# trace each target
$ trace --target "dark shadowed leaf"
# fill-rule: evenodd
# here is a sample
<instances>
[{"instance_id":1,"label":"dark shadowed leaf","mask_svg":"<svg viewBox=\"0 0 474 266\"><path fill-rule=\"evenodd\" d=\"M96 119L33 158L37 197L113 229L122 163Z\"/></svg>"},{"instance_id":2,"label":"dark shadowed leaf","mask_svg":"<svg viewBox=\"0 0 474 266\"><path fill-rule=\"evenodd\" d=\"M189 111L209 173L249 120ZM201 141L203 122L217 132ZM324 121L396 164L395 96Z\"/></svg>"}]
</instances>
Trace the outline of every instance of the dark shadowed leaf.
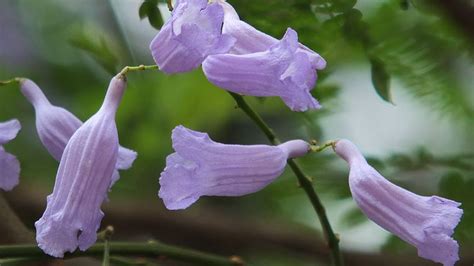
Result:
<instances>
[{"instance_id":1,"label":"dark shadowed leaf","mask_svg":"<svg viewBox=\"0 0 474 266\"><path fill-rule=\"evenodd\" d=\"M332 2L332 5L333 11L338 12L342 12L342 13L346 12L352 8L354 7L354 6L357 2L357 0L335 0L330 2Z\"/></svg>"},{"instance_id":2,"label":"dark shadowed leaf","mask_svg":"<svg viewBox=\"0 0 474 266\"><path fill-rule=\"evenodd\" d=\"M373 85L376 91L380 97L384 100L393 104L390 88L390 76L387 71L384 64L380 59L376 58L370 58L371 68L371 76Z\"/></svg>"},{"instance_id":3,"label":"dark shadowed leaf","mask_svg":"<svg viewBox=\"0 0 474 266\"><path fill-rule=\"evenodd\" d=\"M158 5L158 1L156 0L145 0L142 4L139 9L139 15L140 19L148 18L150 25L157 29L160 29L163 24L163 19L160 11L157 5Z\"/></svg>"}]
</instances>

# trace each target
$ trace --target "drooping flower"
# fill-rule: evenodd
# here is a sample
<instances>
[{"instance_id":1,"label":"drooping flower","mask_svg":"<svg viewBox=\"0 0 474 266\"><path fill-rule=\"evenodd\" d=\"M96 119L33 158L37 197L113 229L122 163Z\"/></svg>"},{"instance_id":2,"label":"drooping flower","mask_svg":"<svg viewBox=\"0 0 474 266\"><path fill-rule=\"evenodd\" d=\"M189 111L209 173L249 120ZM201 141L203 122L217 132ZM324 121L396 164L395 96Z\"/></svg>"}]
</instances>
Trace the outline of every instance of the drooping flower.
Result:
<instances>
[{"instance_id":1,"label":"drooping flower","mask_svg":"<svg viewBox=\"0 0 474 266\"><path fill-rule=\"evenodd\" d=\"M207 0L179 0L176 4L170 19L162 28L152 41L150 45L150 49L154 59L161 71L169 74L189 71L198 67L208 55L223 53L227 52L233 44L235 40L230 36L221 32L223 21L223 10L221 6L215 3L209 4Z\"/></svg>"},{"instance_id":2,"label":"drooping flower","mask_svg":"<svg viewBox=\"0 0 474 266\"><path fill-rule=\"evenodd\" d=\"M52 105L37 84L28 79L22 78L20 81L20 88L22 93L33 106L35 110L36 120L36 126L38 135L42 143L54 159L60 161L66 145L73 134L83 123L74 114L63 108ZM120 170L125 170L130 168L138 155L135 151L120 146L116 168ZM115 171L113 183L119 179L118 171Z\"/></svg>"},{"instance_id":3,"label":"drooping flower","mask_svg":"<svg viewBox=\"0 0 474 266\"><path fill-rule=\"evenodd\" d=\"M353 143L347 140L338 140L335 145L335 152L349 163L350 170L349 179L350 190L356 203L369 218L380 226L417 248L419 256L428 259L441 263L446 266L452 266L458 259L458 243L451 237L463 213L462 209L458 208L461 204L451 200L437 196L420 196L395 185L387 180L368 164L364 157Z\"/></svg>"},{"instance_id":4,"label":"drooping flower","mask_svg":"<svg viewBox=\"0 0 474 266\"><path fill-rule=\"evenodd\" d=\"M15 138L21 128L20 122L15 119L4 122L0 122L0 188L6 191L12 190L19 182L20 165L18 161L14 155L8 153L4 150L3 145L9 142Z\"/></svg>"},{"instance_id":5,"label":"drooping flower","mask_svg":"<svg viewBox=\"0 0 474 266\"><path fill-rule=\"evenodd\" d=\"M268 49L262 52L239 55L233 54L221 54L209 56L203 63L203 69L209 81L217 86L233 92L245 95L258 96L279 96L292 111L305 111L309 109L319 109L320 105L313 97L310 92L314 87L316 80L316 73L313 68L309 57L306 52L301 52L298 48L298 40L297 33L289 27L282 40L273 45Z\"/></svg>"},{"instance_id":6,"label":"drooping flower","mask_svg":"<svg viewBox=\"0 0 474 266\"><path fill-rule=\"evenodd\" d=\"M241 20L233 7L224 0L213 0L210 2L215 2L222 6L224 11L224 21L222 31L223 34L228 34L235 38L236 41L228 53L235 54L239 54L239 55L266 51L272 46L278 43L277 39L263 32L256 29L247 23ZM324 69L326 65L326 61L317 53L300 43L298 46L298 51L305 53L308 57L314 70L319 70Z\"/></svg>"},{"instance_id":7,"label":"drooping flower","mask_svg":"<svg viewBox=\"0 0 474 266\"><path fill-rule=\"evenodd\" d=\"M80 250L85 250L96 242L96 233L100 225L103 214L100 207L106 196L117 161L118 149L118 136L115 121L115 115L126 86L125 76L119 75L112 79L103 103L99 111L83 124L73 135L67 144L62 155L53 192L47 199L47 207L42 217L35 223L36 229L36 239L40 248L47 254L57 257L62 257L66 251L73 252L78 246Z\"/></svg>"},{"instance_id":8,"label":"drooping flower","mask_svg":"<svg viewBox=\"0 0 474 266\"><path fill-rule=\"evenodd\" d=\"M281 175L286 165L287 159L305 155L309 149L309 144L301 140L292 140L277 146L259 145L227 145L212 141L207 134L191 130L179 125L172 132L173 147L176 152L168 156L166 162L166 167L161 174L159 197L163 199L165 206L169 209L173 210L186 208L195 202L202 196L241 196L259 191Z\"/></svg>"}]
</instances>

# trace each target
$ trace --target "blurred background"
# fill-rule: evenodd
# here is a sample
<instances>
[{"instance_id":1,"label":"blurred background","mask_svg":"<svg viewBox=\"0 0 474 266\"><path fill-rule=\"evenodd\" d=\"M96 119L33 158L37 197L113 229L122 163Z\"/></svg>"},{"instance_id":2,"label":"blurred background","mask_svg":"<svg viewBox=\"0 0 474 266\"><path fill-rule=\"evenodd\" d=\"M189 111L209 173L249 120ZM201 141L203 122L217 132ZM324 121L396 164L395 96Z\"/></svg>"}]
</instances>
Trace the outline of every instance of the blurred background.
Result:
<instances>
[{"instance_id":1,"label":"blurred background","mask_svg":"<svg viewBox=\"0 0 474 266\"><path fill-rule=\"evenodd\" d=\"M277 98L246 98L283 140L298 138L322 141L339 138L348 138L358 145L373 166L394 183L422 195L438 195L462 202L464 216L454 235L461 247L459 265L474 265L474 8L471 1L367 0L229 0L244 21L280 39L288 26L298 31L301 42L321 54L328 61L328 68L318 72L318 84L312 93L324 106L320 111L293 113ZM199 68L191 73L169 76L157 71L130 73L128 87L118 113L117 122L121 144L138 152L139 156L131 170L124 171L103 206L105 214L102 226L112 225L116 228L113 240L145 241L151 239L225 255L238 255L255 265L327 265L329 256L317 218L303 191L297 185L295 177L290 170L261 192L239 198L205 197L184 211L167 211L157 195L159 174L164 169L165 157L172 152L170 134L174 127L181 124L195 130L206 132L217 142L241 144L269 144L266 138L235 104L225 91L210 84ZM98 110L111 76L127 65L154 64L147 46L162 24L170 15L165 3L155 0L66 1L62 0L0 0L0 80L18 76L29 77L40 86L53 104L65 107L84 121ZM339 234L347 265L436 265L416 256L416 250L371 222L357 208L349 193L347 165L329 150L298 160L308 174L314 178L314 187L321 196L334 229ZM44 211L47 195L51 193L58 164L41 145L36 133L33 108L22 96L16 85L0 87L0 121L18 117L24 127L16 140L6 145L6 149L18 156L22 166L21 184L11 192L3 193L27 227L34 231L34 223ZM67 260L66 265L101 265L97 260ZM155 265L185 265L178 261L162 260ZM0 236L0 243L16 243L15 237Z\"/></svg>"}]
</instances>

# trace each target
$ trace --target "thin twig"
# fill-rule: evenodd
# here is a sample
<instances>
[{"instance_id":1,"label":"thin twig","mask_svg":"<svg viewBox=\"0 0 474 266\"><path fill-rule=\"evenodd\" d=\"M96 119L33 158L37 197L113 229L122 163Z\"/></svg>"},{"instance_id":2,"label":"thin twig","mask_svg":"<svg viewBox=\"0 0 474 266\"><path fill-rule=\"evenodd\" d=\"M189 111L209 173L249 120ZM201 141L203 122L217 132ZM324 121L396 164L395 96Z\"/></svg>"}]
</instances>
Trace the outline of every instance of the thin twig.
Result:
<instances>
[{"instance_id":1,"label":"thin twig","mask_svg":"<svg viewBox=\"0 0 474 266\"><path fill-rule=\"evenodd\" d=\"M119 75L126 75L128 72L135 71L154 70L158 69L158 67L157 65L141 65L137 66L127 66L122 69L119 73Z\"/></svg>"},{"instance_id":2,"label":"thin twig","mask_svg":"<svg viewBox=\"0 0 474 266\"><path fill-rule=\"evenodd\" d=\"M324 150L329 147L335 148L336 141L332 140L333 141L329 141L321 145L310 145L310 148L311 152L320 152Z\"/></svg>"},{"instance_id":3,"label":"thin twig","mask_svg":"<svg viewBox=\"0 0 474 266\"><path fill-rule=\"evenodd\" d=\"M109 266L110 264L110 240L114 232L114 228L111 226L107 226L103 233L104 245L104 252L103 257L102 266Z\"/></svg>"},{"instance_id":4,"label":"thin twig","mask_svg":"<svg viewBox=\"0 0 474 266\"><path fill-rule=\"evenodd\" d=\"M23 78L16 77L8 80L0 80L0 86L2 86L14 83L19 83Z\"/></svg>"},{"instance_id":5,"label":"thin twig","mask_svg":"<svg viewBox=\"0 0 474 266\"><path fill-rule=\"evenodd\" d=\"M236 261L235 257L225 257L211 254L189 249L177 247L154 241L146 243L120 242L110 242L110 255L131 256L143 256L153 258L155 258L159 256L194 263L206 265L244 265L243 261L239 257ZM44 258L50 258L36 245L5 245L0 247L0 258L27 258L35 257L39 259ZM65 255L64 259L87 256L100 256L104 254L105 244L95 244L84 252L78 251Z\"/></svg>"},{"instance_id":6,"label":"thin twig","mask_svg":"<svg viewBox=\"0 0 474 266\"><path fill-rule=\"evenodd\" d=\"M323 205L319 197L313 188L311 179L307 176L293 159L289 159L288 163L296 176L300 185L307 195L312 205L318 216L326 239L331 250L331 255L334 266L343 266L343 260L339 248L339 238L334 232L331 226ZM253 109L248 105L243 97L233 92L229 92L236 102L240 109L245 112L267 137L272 144L277 145L281 143L273 131ZM333 145L330 141L323 149Z\"/></svg>"}]
</instances>

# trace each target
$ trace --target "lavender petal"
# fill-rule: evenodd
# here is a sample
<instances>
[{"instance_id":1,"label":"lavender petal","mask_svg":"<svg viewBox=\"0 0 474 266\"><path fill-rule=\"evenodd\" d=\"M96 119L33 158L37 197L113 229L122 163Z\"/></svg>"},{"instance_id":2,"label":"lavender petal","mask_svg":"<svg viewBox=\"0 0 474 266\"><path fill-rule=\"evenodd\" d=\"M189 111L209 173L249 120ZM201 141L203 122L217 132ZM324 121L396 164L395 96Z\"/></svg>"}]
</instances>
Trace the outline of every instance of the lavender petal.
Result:
<instances>
[{"instance_id":1,"label":"lavender petal","mask_svg":"<svg viewBox=\"0 0 474 266\"><path fill-rule=\"evenodd\" d=\"M123 77L119 76L112 79L103 104L99 111L82 125L73 135L67 144L61 159L53 192L48 198L47 207L43 215L35 224L37 233L36 238L39 246L45 253L57 257L62 257L66 251L72 252L78 247L82 250L89 248L96 240L96 234L103 216L100 206L105 199L116 166L118 153L118 136L115 121L115 114L124 91L126 85Z\"/></svg>"},{"instance_id":2,"label":"lavender petal","mask_svg":"<svg viewBox=\"0 0 474 266\"><path fill-rule=\"evenodd\" d=\"M217 4L208 4L206 0L181 0L176 5L171 18L162 28L150 44L150 50L155 61L161 70L166 73L170 74L190 71L198 67L207 56L212 54L225 53L231 48L235 40L231 36L221 33L221 29L223 21L223 11L221 6Z\"/></svg>"},{"instance_id":3,"label":"lavender petal","mask_svg":"<svg viewBox=\"0 0 474 266\"><path fill-rule=\"evenodd\" d=\"M19 121L15 119L4 122L0 122L0 145L3 145L14 139L17 135L21 128L21 125Z\"/></svg>"},{"instance_id":4,"label":"lavender petal","mask_svg":"<svg viewBox=\"0 0 474 266\"><path fill-rule=\"evenodd\" d=\"M418 249L418 256L446 265L453 265L459 259L458 252L459 247L457 242L451 237L463 214L462 209L458 208L461 204L451 200L436 196L420 196L395 185L387 180L368 164L365 159L354 144L347 140L340 140L336 143L335 152L350 164L349 184L354 200L364 213L373 221L385 229L391 232Z\"/></svg>"},{"instance_id":5,"label":"lavender petal","mask_svg":"<svg viewBox=\"0 0 474 266\"><path fill-rule=\"evenodd\" d=\"M65 148L70 138L83 123L80 119L66 109L52 105L37 84L28 79L22 79L20 83L20 89L23 94L34 107L36 115L36 126L38 135L43 145L51 155L54 158L58 161L60 161ZM125 170L130 168L136 158L136 152L126 148L120 147L119 152L119 157L116 168L120 170Z\"/></svg>"},{"instance_id":6,"label":"lavender petal","mask_svg":"<svg viewBox=\"0 0 474 266\"><path fill-rule=\"evenodd\" d=\"M179 125L172 132L173 147L176 152L168 156L165 170L161 174L159 195L163 200L167 208L173 210L186 208L203 196L240 196L256 192L264 188L279 176L285 168L287 159L293 156L302 156L308 152L308 144L301 140L288 142L279 146L257 145L227 145L212 141L207 134L191 130Z\"/></svg>"},{"instance_id":7,"label":"lavender petal","mask_svg":"<svg viewBox=\"0 0 474 266\"><path fill-rule=\"evenodd\" d=\"M220 87L233 92L245 95L258 96L279 96L291 110L298 111L305 111L309 109L320 109L319 103L314 99L310 93L314 86L316 81L316 72L312 69L308 56L304 53L297 51L298 45L296 32L289 28L282 40L265 51L249 54L241 55L227 54L211 55L203 62L203 70L210 82Z\"/></svg>"},{"instance_id":8,"label":"lavender petal","mask_svg":"<svg viewBox=\"0 0 474 266\"><path fill-rule=\"evenodd\" d=\"M0 188L5 191L9 191L19 184L19 180L20 166L19 162L13 154L7 153L0 144Z\"/></svg>"}]
</instances>

